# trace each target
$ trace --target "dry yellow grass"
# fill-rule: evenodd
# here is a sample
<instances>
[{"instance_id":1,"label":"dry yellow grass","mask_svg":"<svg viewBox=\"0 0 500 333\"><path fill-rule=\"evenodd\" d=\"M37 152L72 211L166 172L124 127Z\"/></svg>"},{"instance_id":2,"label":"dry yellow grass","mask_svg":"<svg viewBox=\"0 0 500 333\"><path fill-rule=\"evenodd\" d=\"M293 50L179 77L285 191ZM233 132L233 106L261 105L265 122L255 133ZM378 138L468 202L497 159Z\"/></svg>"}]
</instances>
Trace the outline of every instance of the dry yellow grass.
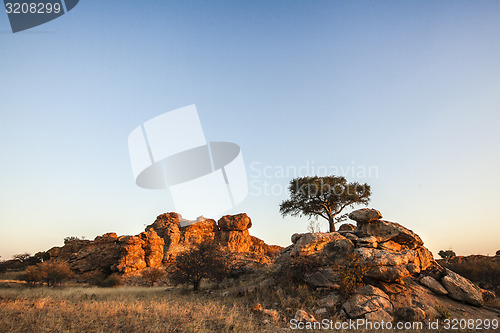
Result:
<instances>
[{"instance_id":1,"label":"dry yellow grass","mask_svg":"<svg viewBox=\"0 0 500 333\"><path fill-rule=\"evenodd\" d=\"M165 291L165 288L89 288L74 287L70 288L20 288L0 289L0 332L205 332L275 332L281 330L271 323L263 324L262 318L255 318L250 309L223 299L214 299L202 294L183 294L178 291Z\"/></svg>"},{"instance_id":2,"label":"dry yellow grass","mask_svg":"<svg viewBox=\"0 0 500 333\"><path fill-rule=\"evenodd\" d=\"M73 287L52 288L44 287L30 288L12 285L8 288L0 288L0 332L128 332L197 333L242 332L246 333L259 332L293 332L289 322L297 308L311 309L313 295L300 288L291 298L282 288L276 291L261 289L242 297L220 295L220 291L214 291L213 294L188 292L177 289L166 291L166 287L123 287L119 288ZM272 307L272 302L279 303L277 307L280 313L280 319L275 319L260 313L254 313L250 310L257 302L261 303L267 308ZM364 333L377 331L364 329L346 330L341 329L337 332L349 332ZM427 330L406 330L403 332L447 332L443 330ZM303 330L309 332L332 332L332 330ZM291 311L285 311L283 305L292 307ZM325 318L336 319L331 312ZM396 329L387 331L400 332Z\"/></svg>"}]
</instances>

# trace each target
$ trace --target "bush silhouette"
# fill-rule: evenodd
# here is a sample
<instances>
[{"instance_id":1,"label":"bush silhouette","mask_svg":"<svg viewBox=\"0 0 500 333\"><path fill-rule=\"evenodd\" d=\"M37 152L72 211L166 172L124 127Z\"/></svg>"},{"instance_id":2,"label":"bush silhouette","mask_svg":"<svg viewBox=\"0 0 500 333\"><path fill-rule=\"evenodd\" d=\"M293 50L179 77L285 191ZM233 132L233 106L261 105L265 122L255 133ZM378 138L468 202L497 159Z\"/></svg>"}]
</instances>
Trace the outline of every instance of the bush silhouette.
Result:
<instances>
[{"instance_id":1,"label":"bush silhouette","mask_svg":"<svg viewBox=\"0 0 500 333\"><path fill-rule=\"evenodd\" d=\"M320 266L319 262L315 257L306 255L299 255L295 257L292 257L288 260L280 265L274 275L275 279L280 285L284 287L288 287L291 285L299 286L302 285L307 285L305 278L306 274L313 272L316 268Z\"/></svg>"},{"instance_id":2,"label":"bush silhouette","mask_svg":"<svg viewBox=\"0 0 500 333\"><path fill-rule=\"evenodd\" d=\"M174 284L189 284L193 286L193 290L199 290L200 284L203 279L207 279L215 282L219 282L229 275L234 266L233 260L228 252L219 245L213 242L204 242L188 251L182 253L177 256L175 262L169 267L170 279Z\"/></svg>"},{"instance_id":3,"label":"bush silhouette","mask_svg":"<svg viewBox=\"0 0 500 333\"><path fill-rule=\"evenodd\" d=\"M440 250L438 253L442 258L446 260L450 259L454 257L456 257L456 253L452 250L448 250L444 251L445 250Z\"/></svg>"},{"instance_id":4,"label":"bush silhouette","mask_svg":"<svg viewBox=\"0 0 500 333\"><path fill-rule=\"evenodd\" d=\"M165 277L166 273L166 269L154 267L150 267L145 269L141 272L141 276L145 279L150 287L151 287L155 284L154 283L160 280Z\"/></svg>"},{"instance_id":5,"label":"bush silhouette","mask_svg":"<svg viewBox=\"0 0 500 333\"><path fill-rule=\"evenodd\" d=\"M67 263L56 259L37 264L37 265L28 267L26 271L22 277L23 280L30 284L35 284L39 282L45 283L49 286L54 286L59 284L63 281L72 277L73 273Z\"/></svg>"}]
</instances>

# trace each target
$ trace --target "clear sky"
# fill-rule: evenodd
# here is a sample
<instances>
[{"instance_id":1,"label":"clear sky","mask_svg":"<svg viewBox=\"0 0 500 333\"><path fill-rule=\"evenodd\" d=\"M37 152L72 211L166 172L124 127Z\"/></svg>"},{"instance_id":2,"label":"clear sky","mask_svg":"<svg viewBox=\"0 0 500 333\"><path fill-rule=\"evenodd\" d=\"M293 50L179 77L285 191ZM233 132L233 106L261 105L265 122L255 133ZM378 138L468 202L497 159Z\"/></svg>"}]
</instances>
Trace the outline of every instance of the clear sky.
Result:
<instances>
[{"instance_id":1,"label":"clear sky","mask_svg":"<svg viewBox=\"0 0 500 333\"><path fill-rule=\"evenodd\" d=\"M370 183L373 195L370 207L379 209L387 220L398 222L418 233L435 256L440 249L452 249L458 254L493 254L500 249L500 224L498 211L500 118L500 1L140 1L111 0L105 1L81 1L71 12L51 22L24 32L12 34L5 12L0 13L0 251L3 260L23 251L33 253L62 244L64 236L85 236L90 239L107 232L138 234L160 214L173 210L170 192L141 189L135 185L129 161L127 137L136 126L162 113L195 103L208 141L236 142L242 149L250 185L248 198L227 213L247 212L254 222L250 233L272 244L289 245L291 233L307 231L307 220L279 216L279 203L287 197L286 185L293 176L327 172L344 173L347 179Z\"/></svg>"}]
</instances>

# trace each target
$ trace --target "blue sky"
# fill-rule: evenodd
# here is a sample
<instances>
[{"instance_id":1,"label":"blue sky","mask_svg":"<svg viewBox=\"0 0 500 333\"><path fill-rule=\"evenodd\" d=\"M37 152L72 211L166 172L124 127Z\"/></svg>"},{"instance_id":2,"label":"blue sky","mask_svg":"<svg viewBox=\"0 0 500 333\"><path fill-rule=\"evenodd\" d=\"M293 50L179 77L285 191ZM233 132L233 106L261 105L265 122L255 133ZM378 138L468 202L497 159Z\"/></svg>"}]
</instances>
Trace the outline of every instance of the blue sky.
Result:
<instances>
[{"instance_id":1,"label":"blue sky","mask_svg":"<svg viewBox=\"0 0 500 333\"><path fill-rule=\"evenodd\" d=\"M144 190L135 185L129 162L127 136L136 126L162 113L195 103L208 141L231 141L241 146L252 192L241 204L227 213L247 212L254 222L250 233L270 243L288 245L292 233L306 231L307 219L281 218L278 204L287 197L286 186L294 173L280 175L280 170L312 166L361 170L372 167L378 171L367 175L347 175L347 179L370 183L373 195L370 206L379 209L387 220L399 222L418 233L432 252L451 248L459 254L492 254L499 249L500 226L496 205L500 183L498 144L500 140L500 2L494 1L138 1L107 1L100 2L82 1L69 14L28 31L12 34L6 14L0 13L0 157L0 255L5 259L24 250L32 253L62 244L63 238L70 235L90 237L113 231L122 234L138 234L160 214L173 210L171 197L167 191ZM269 177L260 174L266 168L275 172ZM274 194L266 195L264 185L274 189Z\"/></svg>"}]
</instances>

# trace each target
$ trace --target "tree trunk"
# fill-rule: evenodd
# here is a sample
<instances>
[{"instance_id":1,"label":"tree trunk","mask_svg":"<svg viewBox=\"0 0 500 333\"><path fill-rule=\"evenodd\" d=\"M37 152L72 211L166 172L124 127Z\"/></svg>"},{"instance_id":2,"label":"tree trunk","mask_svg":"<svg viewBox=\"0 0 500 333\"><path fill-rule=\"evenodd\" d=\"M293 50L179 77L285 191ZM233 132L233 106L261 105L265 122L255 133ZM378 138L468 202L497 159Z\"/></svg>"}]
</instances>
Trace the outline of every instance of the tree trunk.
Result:
<instances>
[{"instance_id":1,"label":"tree trunk","mask_svg":"<svg viewBox=\"0 0 500 333\"><path fill-rule=\"evenodd\" d=\"M193 289L194 291L198 291L200 286L201 280L200 278L199 280L193 281Z\"/></svg>"},{"instance_id":2,"label":"tree trunk","mask_svg":"<svg viewBox=\"0 0 500 333\"><path fill-rule=\"evenodd\" d=\"M329 215L329 218L328 219L330 232L334 232L336 231L335 228L335 223L334 219L335 215Z\"/></svg>"}]
</instances>

